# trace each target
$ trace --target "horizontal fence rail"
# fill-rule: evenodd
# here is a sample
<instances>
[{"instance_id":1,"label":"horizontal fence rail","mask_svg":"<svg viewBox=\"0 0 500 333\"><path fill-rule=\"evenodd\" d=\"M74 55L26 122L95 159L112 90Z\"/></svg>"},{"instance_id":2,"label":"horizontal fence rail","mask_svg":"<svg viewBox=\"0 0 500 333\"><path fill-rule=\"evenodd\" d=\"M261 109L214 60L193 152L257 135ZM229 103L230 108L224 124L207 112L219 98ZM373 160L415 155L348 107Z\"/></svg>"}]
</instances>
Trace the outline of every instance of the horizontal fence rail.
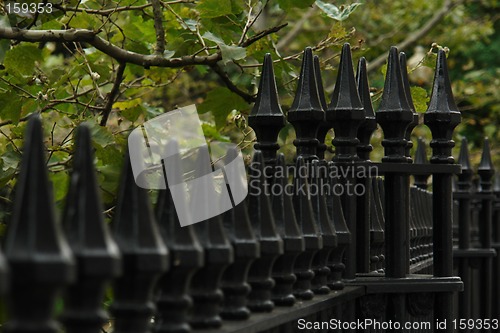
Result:
<instances>
[{"instance_id":1,"label":"horizontal fence rail","mask_svg":"<svg viewBox=\"0 0 500 333\"><path fill-rule=\"evenodd\" d=\"M248 121L257 136L254 155L248 169L248 197L224 214L181 228L178 209L187 210L186 202L174 201L170 189L158 190L155 207L150 204L150 193L136 185L127 153L125 158L115 215L110 225L104 222L95 170L90 132L86 125L80 125L75 138L76 145L65 209L60 219L55 213L44 153L41 119L35 115L29 119L13 207L0 260L0 288L6 296L8 315L2 331L12 333L57 333L61 324L65 332L99 333L109 321L115 333L244 332L351 332L454 332L456 318L496 318L500 317L500 262L496 252L500 246L500 177L492 184L494 173L487 140L478 170L479 183L475 186L465 139L462 143L457 165L451 154L453 130L461 120L452 95L444 51L439 51L431 100L423 121L432 131L432 155L428 161L425 142L419 138L414 158L410 157L412 131L419 123L408 84L405 53L390 49L384 89L379 109L375 112L371 103L365 58L360 59L355 73L348 43L342 49L336 85L329 104L324 96L319 61L310 48L305 49L295 98L286 118L280 106L270 54L265 56L257 99ZM294 163L288 166L276 139L288 120L296 131ZM378 124L383 130L384 157L380 163L370 161L370 139ZM167 166L176 181L183 177L180 158L173 157ZM333 160L325 160L327 131L335 129ZM112 290L111 304L102 305L107 290ZM226 160L231 162L239 152L230 148ZM179 151L177 143L172 140L166 150ZM203 154L199 154L200 171L204 171ZM359 320L370 325L352 327ZM202 200L196 204L202 209L208 204ZM205 189L207 197L215 189Z\"/></svg>"}]
</instances>

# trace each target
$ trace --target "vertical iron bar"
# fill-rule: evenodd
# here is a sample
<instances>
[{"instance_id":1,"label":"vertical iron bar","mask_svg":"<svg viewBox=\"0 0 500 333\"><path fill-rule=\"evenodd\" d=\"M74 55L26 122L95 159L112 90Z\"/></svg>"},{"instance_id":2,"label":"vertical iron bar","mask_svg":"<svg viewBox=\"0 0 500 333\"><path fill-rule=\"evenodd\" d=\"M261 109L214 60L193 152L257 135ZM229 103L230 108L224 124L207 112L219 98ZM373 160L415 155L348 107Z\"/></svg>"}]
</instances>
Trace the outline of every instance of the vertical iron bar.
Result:
<instances>
[{"instance_id":1,"label":"vertical iron bar","mask_svg":"<svg viewBox=\"0 0 500 333\"><path fill-rule=\"evenodd\" d=\"M384 132L384 138L383 143L385 155L381 162L388 163L408 163L406 153L407 141L405 137L408 127L414 120L413 113L408 102L397 48L392 47L389 53L387 71L382 100L376 117ZM408 254L409 250L408 237L409 222L408 224L409 182L407 173L385 173L384 185L385 197L385 256L386 264L385 273L387 278L404 278L408 271ZM397 293L389 296L387 319L404 323L407 315L405 294Z\"/></svg>"},{"instance_id":2,"label":"vertical iron bar","mask_svg":"<svg viewBox=\"0 0 500 333\"><path fill-rule=\"evenodd\" d=\"M430 103L424 118L424 122L431 130L433 139L430 144L433 150L430 164L453 164L454 160L451 155L451 151L454 144L452 137L453 130L460 122L461 116L455 104L449 79L446 61L446 55L444 51L439 49L433 88ZM452 174L439 174L433 173L433 243L434 277L449 277L453 275L452 239L452 216L453 212L452 187ZM445 320L449 323L454 319L454 313L452 299L452 293L438 293L436 297L435 310L435 318L441 321ZM446 332L452 332L453 328L448 324Z\"/></svg>"},{"instance_id":3,"label":"vertical iron bar","mask_svg":"<svg viewBox=\"0 0 500 333\"><path fill-rule=\"evenodd\" d=\"M457 164L461 164L462 172L458 176L456 191L461 196L457 199L459 206L459 241L458 248L462 250L468 250L471 246L470 234L471 216L471 197L470 199L472 184L472 171L470 163L467 138L464 138L461 143L461 148ZM471 318L470 306L472 301L471 288L471 270L469 260L466 256L458 258L458 271L464 285L464 291L459 294L459 318Z\"/></svg>"},{"instance_id":4,"label":"vertical iron bar","mask_svg":"<svg viewBox=\"0 0 500 333\"><path fill-rule=\"evenodd\" d=\"M492 207L493 197L492 184L491 180L495 172L491 158L489 141L486 137L484 143L481 161L478 168L478 172L480 179L480 189L479 193L482 195L479 228L479 232L481 247L485 250L491 250L492 246L492 218L493 214ZM492 257L488 256L483 259L481 265L481 289L480 293L481 297L481 318L491 318L492 292Z\"/></svg>"}]
</instances>

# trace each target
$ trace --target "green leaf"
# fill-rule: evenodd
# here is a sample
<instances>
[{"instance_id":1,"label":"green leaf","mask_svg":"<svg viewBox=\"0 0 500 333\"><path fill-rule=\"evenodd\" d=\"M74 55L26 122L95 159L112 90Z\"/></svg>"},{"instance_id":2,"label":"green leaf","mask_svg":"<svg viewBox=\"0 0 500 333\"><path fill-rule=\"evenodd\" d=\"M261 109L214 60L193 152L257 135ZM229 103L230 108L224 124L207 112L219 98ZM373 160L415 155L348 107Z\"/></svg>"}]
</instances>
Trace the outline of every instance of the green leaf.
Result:
<instances>
[{"instance_id":1,"label":"green leaf","mask_svg":"<svg viewBox=\"0 0 500 333\"><path fill-rule=\"evenodd\" d=\"M0 119L5 120L11 120L15 126L17 125L21 116L23 104L22 98L18 95L9 93L0 94L0 106L1 104L0 113Z\"/></svg>"},{"instance_id":2,"label":"green leaf","mask_svg":"<svg viewBox=\"0 0 500 333\"><path fill-rule=\"evenodd\" d=\"M3 153L0 157L3 163L2 164L2 171L6 171L10 169L16 170L20 162L22 157L17 150L16 152L10 143L7 147L7 151Z\"/></svg>"},{"instance_id":3,"label":"green leaf","mask_svg":"<svg viewBox=\"0 0 500 333\"><path fill-rule=\"evenodd\" d=\"M219 37L212 33L207 31L201 36L205 39L213 42L217 44L218 45L225 44L225 42Z\"/></svg>"},{"instance_id":4,"label":"green leaf","mask_svg":"<svg viewBox=\"0 0 500 333\"><path fill-rule=\"evenodd\" d=\"M214 117L217 128L221 128L225 125L227 116L231 111L236 110L240 111L248 109L248 104L239 96L233 93L226 88L222 87L218 87L208 93L206 98L204 102L198 107L198 111L201 113L211 112Z\"/></svg>"},{"instance_id":5,"label":"green leaf","mask_svg":"<svg viewBox=\"0 0 500 333\"><path fill-rule=\"evenodd\" d=\"M416 112L422 113L426 111L427 109L427 104L429 100L429 97L426 90L420 87L416 86L410 88L411 93Z\"/></svg>"},{"instance_id":6,"label":"green leaf","mask_svg":"<svg viewBox=\"0 0 500 333\"><path fill-rule=\"evenodd\" d=\"M67 173L65 172L55 172L49 174L49 177L52 183L53 187L53 193L55 201L60 201L64 199L66 195L69 181L69 177Z\"/></svg>"},{"instance_id":7,"label":"green leaf","mask_svg":"<svg viewBox=\"0 0 500 333\"><path fill-rule=\"evenodd\" d=\"M222 59L222 63L225 65L229 62L233 60L238 60L242 59L246 57L246 49L241 47L235 46L229 46L224 44L220 44L219 46L221 51Z\"/></svg>"},{"instance_id":8,"label":"green leaf","mask_svg":"<svg viewBox=\"0 0 500 333\"><path fill-rule=\"evenodd\" d=\"M196 7L200 14L201 18L213 18L222 16L232 14L231 0L201 0Z\"/></svg>"},{"instance_id":9,"label":"green leaf","mask_svg":"<svg viewBox=\"0 0 500 333\"><path fill-rule=\"evenodd\" d=\"M32 75L35 67L35 62L41 60L41 50L35 46L31 44L20 44L6 52L5 56L4 65L9 72L13 74L21 75Z\"/></svg>"},{"instance_id":10,"label":"green leaf","mask_svg":"<svg viewBox=\"0 0 500 333\"><path fill-rule=\"evenodd\" d=\"M204 122L203 121L202 126L203 132L206 139L214 139L220 142L230 142L229 138L226 136L221 135L219 131L214 125Z\"/></svg>"},{"instance_id":11,"label":"green leaf","mask_svg":"<svg viewBox=\"0 0 500 333\"><path fill-rule=\"evenodd\" d=\"M278 3L281 9L285 11L288 11L294 8L306 8L311 6L314 2L314 0L277 0Z\"/></svg>"},{"instance_id":12,"label":"green leaf","mask_svg":"<svg viewBox=\"0 0 500 333\"><path fill-rule=\"evenodd\" d=\"M89 127L91 131L91 134L93 142L98 145L102 147L105 147L114 142L113 136L112 135L108 130L106 127L100 126L95 122L93 121L88 121L86 122L85 122Z\"/></svg>"},{"instance_id":13,"label":"green leaf","mask_svg":"<svg viewBox=\"0 0 500 333\"><path fill-rule=\"evenodd\" d=\"M338 21L342 21L348 18L349 16L355 9L361 5L361 3L354 3L346 6L344 5L340 6L340 8L334 5L335 4L326 3L320 0L316 0L315 2L318 7L329 17L333 19Z\"/></svg>"}]
</instances>

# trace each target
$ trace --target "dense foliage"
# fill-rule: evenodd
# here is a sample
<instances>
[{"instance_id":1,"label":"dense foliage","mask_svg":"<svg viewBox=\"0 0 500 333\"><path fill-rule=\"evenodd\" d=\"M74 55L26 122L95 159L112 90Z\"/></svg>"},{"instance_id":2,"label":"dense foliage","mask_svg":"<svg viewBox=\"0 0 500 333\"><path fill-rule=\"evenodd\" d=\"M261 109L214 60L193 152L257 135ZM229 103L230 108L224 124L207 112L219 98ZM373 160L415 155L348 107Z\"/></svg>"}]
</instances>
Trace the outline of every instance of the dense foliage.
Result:
<instances>
[{"instance_id":1,"label":"dense foliage","mask_svg":"<svg viewBox=\"0 0 500 333\"><path fill-rule=\"evenodd\" d=\"M78 124L85 121L92 126L97 167L107 215L112 214L127 133L141 123L175 107L196 103L202 119L204 132L209 139L238 142L242 148L250 147L254 136L245 119L255 98L261 63L265 52L272 53L282 105L286 112L292 101L303 48L310 45L319 56L328 93L332 92L340 49L343 43L350 42L356 59L364 55L369 60L375 105L381 93L385 58L390 45L398 45L409 54L414 86L412 91L418 111L424 112L432 80L432 71L417 67L433 66L436 47L448 47L455 94L465 120L457 132L471 139L473 148L480 146L484 134L492 137L494 150L500 141L496 125L500 116L499 75L500 34L498 0L467 1L369 0L358 2L307 0L78 0L30 0L15 3L52 5L52 13L14 13L11 6L15 1L3 1L0 20L0 194L2 203L9 203L20 159L25 121L31 113L41 113L46 133L47 161L54 187L54 196L59 205L65 196L73 148L73 131ZM293 129L288 125L279 136L284 150L293 150ZM430 137L426 129L419 125L414 134ZM420 54L414 52L415 45L426 49ZM382 155L379 150L374 152L374 161ZM373 140L380 140L382 134L378 130Z\"/></svg>"}]
</instances>

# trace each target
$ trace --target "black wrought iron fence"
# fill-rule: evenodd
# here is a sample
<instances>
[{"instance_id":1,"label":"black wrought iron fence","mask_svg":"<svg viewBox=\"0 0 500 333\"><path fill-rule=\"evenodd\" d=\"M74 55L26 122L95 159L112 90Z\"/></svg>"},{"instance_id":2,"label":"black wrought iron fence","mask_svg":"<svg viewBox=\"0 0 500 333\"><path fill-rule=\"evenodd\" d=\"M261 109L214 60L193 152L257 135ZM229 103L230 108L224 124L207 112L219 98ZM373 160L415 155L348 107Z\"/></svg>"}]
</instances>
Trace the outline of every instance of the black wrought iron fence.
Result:
<instances>
[{"instance_id":1,"label":"black wrought iron fence","mask_svg":"<svg viewBox=\"0 0 500 333\"><path fill-rule=\"evenodd\" d=\"M69 191L63 217L56 217L45 162L41 121L35 116L29 121L12 215L4 242L5 257L0 261L2 288L7 297L8 319L3 328L6 333L59 332L56 320L62 322L65 332L101 332L104 323L110 320L116 333L179 332L292 332L305 330L311 332L403 332L466 331L459 328L457 318L499 318L499 260L494 254L500 243L500 186L492 187L493 168L487 143L479 169L480 189L472 191L472 173L467 154L467 144L463 141L458 165L452 157L452 133L461 118L452 96L444 52L439 50L432 97L423 122L432 130L432 157L427 161L424 142L419 140L415 160L410 159L410 133L419 122L409 90L405 56L394 48L390 49L384 91L378 112L372 109L364 59L360 59L355 77L349 46L343 46L337 81L329 105L324 96L319 65L310 48L305 50L297 92L286 119L295 127L297 152L294 166L286 165L276 140L286 121L279 102L270 55L265 57L257 100L248 121L257 134L256 152L248 171L248 198L224 214L190 226L181 227L172 196L168 189L159 191L155 209L150 205L148 192L136 186L128 157L125 161L116 213L110 226L105 225L94 168L90 132L83 124L78 129ZM384 157L380 163L370 161L370 139L378 123L384 132ZM325 160L325 136L332 127L335 133L333 161ZM107 286L112 285L113 295L107 316L102 303ZM453 211L458 212L458 248L453 250ZM172 159L168 166L173 174L182 172L178 160ZM62 310L57 319L54 309L56 302ZM230 161L237 152L231 149L226 155ZM453 192L452 181L455 173L459 176ZM432 175L432 193L428 191L428 179ZM471 237L475 225L478 238Z\"/></svg>"}]
</instances>

